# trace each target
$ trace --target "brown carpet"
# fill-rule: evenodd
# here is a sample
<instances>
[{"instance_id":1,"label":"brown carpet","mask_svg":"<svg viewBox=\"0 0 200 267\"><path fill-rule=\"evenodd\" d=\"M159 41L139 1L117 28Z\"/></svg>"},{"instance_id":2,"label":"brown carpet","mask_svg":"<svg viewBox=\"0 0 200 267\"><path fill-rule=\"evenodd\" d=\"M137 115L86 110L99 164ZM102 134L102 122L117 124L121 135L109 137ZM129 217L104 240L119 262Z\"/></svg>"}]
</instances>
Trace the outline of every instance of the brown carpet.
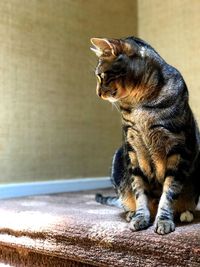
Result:
<instances>
[{"instance_id":1,"label":"brown carpet","mask_svg":"<svg viewBox=\"0 0 200 267\"><path fill-rule=\"evenodd\" d=\"M0 262L14 266L29 266L33 267L42 266L51 266L55 267L64 266L70 267L85 266L117 266L160 267L164 266L168 267L175 266L200 266L200 211L197 211L197 217L192 224L183 224L177 225L176 231L166 236L159 236L153 232L153 227L143 231L134 233L129 228L129 226L122 217L121 209L105 206L95 203L94 198L95 191L93 191L78 193L70 193L51 195L30 197L0 201ZM108 190L99 191L108 193Z\"/></svg>"}]
</instances>

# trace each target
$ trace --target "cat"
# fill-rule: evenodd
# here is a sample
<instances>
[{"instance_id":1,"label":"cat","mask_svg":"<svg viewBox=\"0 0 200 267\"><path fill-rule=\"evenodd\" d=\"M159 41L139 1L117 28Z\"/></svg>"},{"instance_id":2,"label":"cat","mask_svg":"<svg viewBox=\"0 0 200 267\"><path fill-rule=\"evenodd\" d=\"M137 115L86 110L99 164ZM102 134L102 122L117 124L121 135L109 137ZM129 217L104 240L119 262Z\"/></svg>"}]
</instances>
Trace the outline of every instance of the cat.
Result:
<instances>
[{"instance_id":1,"label":"cat","mask_svg":"<svg viewBox=\"0 0 200 267\"><path fill-rule=\"evenodd\" d=\"M130 228L134 231L145 229L149 227L153 220L155 232L162 235L167 234L175 230L175 219L177 215L182 222L191 222L194 218L194 211L198 201L200 192L200 137L198 127L188 102L188 90L185 82L179 71L165 61L147 42L135 37L130 37L121 39L91 38L92 45L91 50L98 56L98 64L95 70L97 81L96 93L99 97L112 103L117 106L121 114L123 134L122 146L116 151L113 158L111 179L118 196L117 198L104 197L100 194L96 196L97 202L112 205L122 206L126 212L126 218L130 223Z\"/></svg>"}]
</instances>

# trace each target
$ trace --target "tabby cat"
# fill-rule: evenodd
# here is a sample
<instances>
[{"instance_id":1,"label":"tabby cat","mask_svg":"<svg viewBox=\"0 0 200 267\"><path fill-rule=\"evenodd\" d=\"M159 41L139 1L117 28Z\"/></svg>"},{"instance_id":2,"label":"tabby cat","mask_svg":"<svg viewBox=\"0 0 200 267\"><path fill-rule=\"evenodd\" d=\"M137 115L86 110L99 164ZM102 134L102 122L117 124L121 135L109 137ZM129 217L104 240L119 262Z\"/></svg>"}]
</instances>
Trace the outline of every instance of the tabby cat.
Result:
<instances>
[{"instance_id":1,"label":"tabby cat","mask_svg":"<svg viewBox=\"0 0 200 267\"><path fill-rule=\"evenodd\" d=\"M194 211L197 204L200 192L200 138L198 128L188 102L188 90L183 78L178 70L166 63L162 57L146 42L138 38L130 37L121 39L91 38L92 49L98 57L98 64L95 71L97 79L97 95L101 98L117 105L121 113L123 134L123 144L116 152L113 158L111 179L119 197L117 198L104 197L98 194L95 199L101 203L113 205L121 203L127 213L127 219L130 223L131 230L135 231L147 228L154 219L155 232L162 235L175 231L174 219L178 216L182 222L191 222L194 217Z\"/></svg>"}]
</instances>

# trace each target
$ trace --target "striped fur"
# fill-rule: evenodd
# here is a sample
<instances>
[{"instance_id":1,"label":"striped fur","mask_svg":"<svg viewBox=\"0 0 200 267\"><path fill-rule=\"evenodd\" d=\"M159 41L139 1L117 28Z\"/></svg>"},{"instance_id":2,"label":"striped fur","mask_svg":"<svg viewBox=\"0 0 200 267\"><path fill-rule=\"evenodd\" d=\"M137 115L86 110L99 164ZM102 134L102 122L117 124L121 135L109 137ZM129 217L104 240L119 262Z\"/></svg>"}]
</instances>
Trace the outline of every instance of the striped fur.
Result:
<instances>
[{"instance_id":1,"label":"striped fur","mask_svg":"<svg viewBox=\"0 0 200 267\"><path fill-rule=\"evenodd\" d=\"M158 234L166 234L175 230L174 217L179 214L182 221L190 221L198 200L200 192L200 181L199 177L200 161L200 140L198 128L188 102L188 89L182 76L178 70L166 63L162 57L148 44L140 39L133 37L122 39L108 39L92 38L91 40L99 60L95 73L97 77L97 94L103 99L117 104L121 112L123 135L123 142L121 148L115 153L112 166L112 173L111 177L121 203L127 212L131 227L134 231L146 228L150 225L151 220L154 220L155 230ZM102 197L97 199L102 203L112 203L111 199Z\"/></svg>"}]
</instances>

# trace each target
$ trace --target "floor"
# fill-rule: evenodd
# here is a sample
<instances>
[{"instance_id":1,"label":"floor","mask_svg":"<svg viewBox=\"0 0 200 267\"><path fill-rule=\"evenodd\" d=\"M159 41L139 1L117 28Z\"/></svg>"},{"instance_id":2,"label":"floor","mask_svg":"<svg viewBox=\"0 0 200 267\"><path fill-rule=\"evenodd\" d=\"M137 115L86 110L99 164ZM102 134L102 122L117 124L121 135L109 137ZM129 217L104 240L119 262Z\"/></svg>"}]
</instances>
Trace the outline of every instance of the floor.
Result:
<instances>
[{"instance_id":1,"label":"floor","mask_svg":"<svg viewBox=\"0 0 200 267\"><path fill-rule=\"evenodd\" d=\"M196 218L194 222L190 224L181 224L177 225L176 231L166 236L160 236L154 233L153 227L136 233L131 231L127 222L125 222L122 210L118 208L105 206L99 204L95 202L94 198L96 191L84 191L86 192L69 193L50 195L27 197L0 201L0 262L14 264L13 266L102 266L160 266L200 266L200 209L196 213ZM99 190L97 191L106 195L113 194L112 190Z\"/></svg>"}]
</instances>

